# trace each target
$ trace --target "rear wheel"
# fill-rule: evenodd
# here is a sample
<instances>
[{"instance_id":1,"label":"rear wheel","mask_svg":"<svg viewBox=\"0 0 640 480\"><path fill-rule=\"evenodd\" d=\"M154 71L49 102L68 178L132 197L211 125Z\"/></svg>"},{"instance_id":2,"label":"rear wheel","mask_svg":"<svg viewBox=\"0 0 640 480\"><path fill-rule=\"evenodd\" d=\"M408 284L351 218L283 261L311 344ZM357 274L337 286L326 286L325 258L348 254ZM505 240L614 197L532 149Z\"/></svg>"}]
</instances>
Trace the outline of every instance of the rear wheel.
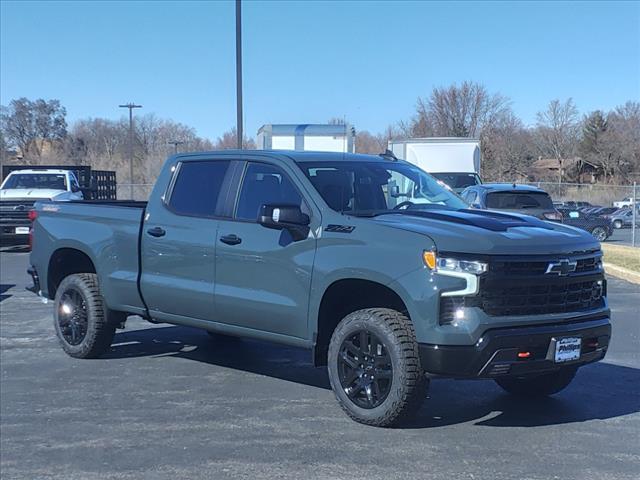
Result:
<instances>
[{"instance_id":1,"label":"rear wheel","mask_svg":"<svg viewBox=\"0 0 640 480\"><path fill-rule=\"evenodd\" d=\"M599 241L601 242L605 241L608 237L609 236L607 230L603 227L595 227L591 232L594 237L595 238Z\"/></svg>"},{"instance_id":2,"label":"rear wheel","mask_svg":"<svg viewBox=\"0 0 640 480\"><path fill-rule=\"evenodd\" d=\"M111 314L106 307L99 290L97 275L86 273L70 275L63 279L57 289L54 304L54 324L57 336L64 351L69 355L76 358L95 358L106 352L109 348L113 339L117 322L115 313Z\"/></svg>"},{"instance_id":3,"label":"rear wheel","mask_svg":"<svg viewBox=\"0 0 640 480\"><path fill-rule=\"evenodd\" d=\"M333 333L328 351L328 371L332 388L341 407L354 420L364 424L384 427L393 426L412 416L419 408L426 396L428 381L421 366L413 326L406 316L394 310L381 308L358 310L344 318Z\"/></svg>"},{"instance_id":4,"label":"rear wheel","mask_svg":"<svg viewBox=\"0 0 640 480\"><path fill-rule=\"evenodd\" d=\"M568 386L576 375L577 368L573 367L566 367L558 371L536 376L510 377L496 378L495 381L500 387L509 393L517 396L538 397L542 397L552 395L558 393Z\"/></svg>"}]
</instances>

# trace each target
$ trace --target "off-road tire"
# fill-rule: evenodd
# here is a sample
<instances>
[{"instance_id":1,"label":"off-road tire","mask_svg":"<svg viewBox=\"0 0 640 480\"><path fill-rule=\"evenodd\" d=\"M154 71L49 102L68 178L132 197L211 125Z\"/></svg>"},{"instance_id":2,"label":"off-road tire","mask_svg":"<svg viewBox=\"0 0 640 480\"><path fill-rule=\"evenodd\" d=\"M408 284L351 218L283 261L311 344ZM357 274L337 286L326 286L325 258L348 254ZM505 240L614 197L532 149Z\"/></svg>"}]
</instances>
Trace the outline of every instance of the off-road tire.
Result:
<instances>
[{"instance_id":1,"label":"off-road tire","mask_svg":"<svg viewBox=\"0 0 640 480\"><path fill-rule=\"evenodd\" d=\"M621 229L623 226L623 222L620 220L615 220L613 223L613 227L616 229Z\"/></svg>"},{"instance_id":2,"label":"off-road tire","mask_svg":"<svg viewBox=\"0 0 640 480\"><path fill-rule=\"evenodd\" d=\"M338 325L332 335L328 351L328 370L331 386L340 405L347 415L357 422L372 426L385 427L396 426L411 418L421 406L427 394L428 382L421 364L413 325L407 316L397 311L384 308L372 308L356 311L346 316ZM338 367L340 350L345 340L362 330L369 332L382 342L391 361L392 377L387 395L383 402L374 408L362 408L350 399L341 383Z\"/></svg>"},{"instance_id":3,"label":"off-road tire","mask_svg":"<svg viewBox=\"0 0 640 480\"><path fill-rule=\"evenodd\" d=\"M517 396L536 397L543 397L552 395L558 393L567 387L571 383L575 376L577 368L573 367L565 367L560 370L555 372L543 374L536 376L514 377L508 377L496 378L495 381L502 389L509 393Z\"/></svg>"},{"instance_id":4,"label":"off-road tire","mask_svg":"<svg viewBox=\"0 0 640 480\"><path fill-rule=\"evenodd\" d=\"M73 358L96 358L103 354L110 348L115 332L118 316L109 312L101 295L99 287L97 275L90 273L83 273L69 275L63 279L57 289L54 304L54 325L58 339L64 351ZM74 345L65 340L59 320L62 310L61 300L66 292L71 289L77 291L84 301L87 315L87 322L86 333L80 344Z\"/></svg>"}]
</instances>

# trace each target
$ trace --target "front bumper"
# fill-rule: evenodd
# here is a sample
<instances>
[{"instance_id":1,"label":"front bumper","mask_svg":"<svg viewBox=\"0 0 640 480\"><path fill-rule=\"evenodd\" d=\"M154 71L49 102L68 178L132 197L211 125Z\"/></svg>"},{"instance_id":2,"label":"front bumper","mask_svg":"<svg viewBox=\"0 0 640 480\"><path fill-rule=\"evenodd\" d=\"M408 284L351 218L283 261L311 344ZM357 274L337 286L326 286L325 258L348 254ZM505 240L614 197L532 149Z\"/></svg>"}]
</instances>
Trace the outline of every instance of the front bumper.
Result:
<instances>
[{"instance_id":1,"label":"front bumper","mask_svg":"<svg viewBox=\"0 0 640 480\"><path fill-rule=\"evenodd\" d=\"M422 366L429 374L457 378L493 378L501 376L516 376L541 373L556 370L564 366L578 366L604 359L609 343L611 334L611 326L608 316L601 316L575 322L548 324L544 325L493 329L487 330L475 344L470 346L462 346L419 344L419 350ZM555 364L553 346L556 339L563 337L579 337L583 340L579 359ZM519 352L529 352L529 358L518 358Z\"/></svg>"}]
</instances>

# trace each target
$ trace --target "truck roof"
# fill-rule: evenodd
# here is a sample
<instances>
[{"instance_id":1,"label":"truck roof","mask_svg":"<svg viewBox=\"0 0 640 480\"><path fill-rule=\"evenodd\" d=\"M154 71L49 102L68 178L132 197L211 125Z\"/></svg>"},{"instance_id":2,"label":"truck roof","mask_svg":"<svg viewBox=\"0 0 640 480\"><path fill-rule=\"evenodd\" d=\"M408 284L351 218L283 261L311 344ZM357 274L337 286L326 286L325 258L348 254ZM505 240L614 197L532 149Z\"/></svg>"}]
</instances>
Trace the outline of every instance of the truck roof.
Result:
<instances>
[{"instance_id":1,"label":"truck roof","mask_svg":"<svg viewBox=\"0 0 640 480\"><path fill-rule=\"evenodd\" d=\"M10 172L7 176L15 174L66 174L70 170L54 169L23 169L19 170L14 170Z\"/></svg>"},{"instance_id":2,"label":"truck roof","mask_svg":"<svg viewBox=\"0 0 640 480\"><path fill-rule=\"evenodd\" d=\"M177 154L174 158L181 160L200 160L204 157L212 157L231 156L236 155L240 156L244 155L259 156L282 159L289 159L296 163L311 162L339 162L343 161L350 162L384 162L390 160L379 155L333 152L309 151L275 150L225 150L221 151L199 152ZM403 162L401 159L397 161Z\"/></svg>"},{"instance_id":3,"label":"truck roof","mask_svg":"<svg viewBox=\"0 0 640 480\"><path fill-rule=\"evenodd\" d=\"M521 191L540 192L547 193L543 190L535 186L522 184L508 183L486 183L476 186L483 189L493 191Z\"/></svg>"}]
</instances>

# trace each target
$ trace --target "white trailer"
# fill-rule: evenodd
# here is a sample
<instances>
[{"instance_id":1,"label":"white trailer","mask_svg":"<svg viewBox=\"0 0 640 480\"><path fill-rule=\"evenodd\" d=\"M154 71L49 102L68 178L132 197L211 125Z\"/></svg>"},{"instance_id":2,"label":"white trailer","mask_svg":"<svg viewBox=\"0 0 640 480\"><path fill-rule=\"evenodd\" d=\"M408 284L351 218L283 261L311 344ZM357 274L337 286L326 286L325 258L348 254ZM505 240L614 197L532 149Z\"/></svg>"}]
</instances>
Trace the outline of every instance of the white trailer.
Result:
<instances>
[{"instance_id":1,"label":"white trailer","mask_svg":"<svg viewBox=\"0 0 640 480\"><path fill-rule=\"evenodd\" d=\"M405 160L419 167L445 183L455 191L460 192L469 186L481 183L479 175L481 159L480 141L476 139L464 138L434 138L396 139L389 141L388 148L397 158Z\"/></svg>"},{"instance_id":2,"label":"white trailer","mask_svg":"<svg viewBox=\"0 0 640 480\"><path fill-rule=\"evenodd\" d=\"M354 152L355 142L355 130L348 124L339 125L317 124L265 124L258 130L257 139L258 149L265 150L285 150L339 152Z\"/></svg>"}]
</instances>

